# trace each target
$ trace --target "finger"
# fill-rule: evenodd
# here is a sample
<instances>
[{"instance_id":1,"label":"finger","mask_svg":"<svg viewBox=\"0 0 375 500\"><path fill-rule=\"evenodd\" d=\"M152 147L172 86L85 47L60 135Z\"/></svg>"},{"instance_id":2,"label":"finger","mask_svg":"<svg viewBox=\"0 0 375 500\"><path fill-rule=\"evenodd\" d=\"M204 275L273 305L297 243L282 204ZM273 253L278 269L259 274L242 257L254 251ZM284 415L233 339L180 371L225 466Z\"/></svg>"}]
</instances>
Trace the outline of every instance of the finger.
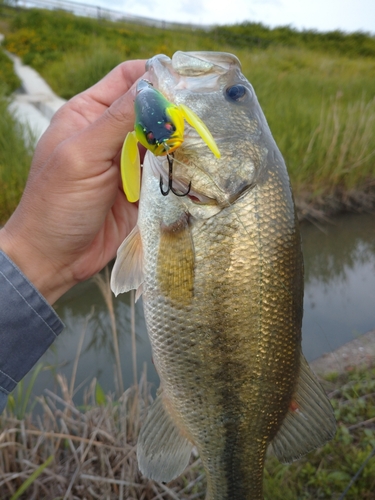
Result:
<instances>
[{"instance_id":1,"label":"finger","mask_svg":"<svg viewBox=\"0 0 375 500\"><path fill-rule=\"evenodd\" d=\"M114 165L114 160L121 148L127 133L133 130L135 117L134 111L135 83L131 89L119 98L93 123L64 143L60 146L71 149L71 157L75 158L75 166L83 177L98 175Z\"/></svg>"},{"instance_id":2,"label":"finger","mask_svg":"<svg viewBox=\"0 0 375 500\"><path fill-rule=\"evenodd\" d=\"M61 108L57 112L52 119L49 127L41 139L37 149L34 161L35 166L42 163L54 148L61 142L95 121L111 104L128 90L134 83L139 78L144 74L145 66L145 60L138 60L124 62L115 68L99 82L87 90L74 97Z\"/></svg>"}]
</instances>

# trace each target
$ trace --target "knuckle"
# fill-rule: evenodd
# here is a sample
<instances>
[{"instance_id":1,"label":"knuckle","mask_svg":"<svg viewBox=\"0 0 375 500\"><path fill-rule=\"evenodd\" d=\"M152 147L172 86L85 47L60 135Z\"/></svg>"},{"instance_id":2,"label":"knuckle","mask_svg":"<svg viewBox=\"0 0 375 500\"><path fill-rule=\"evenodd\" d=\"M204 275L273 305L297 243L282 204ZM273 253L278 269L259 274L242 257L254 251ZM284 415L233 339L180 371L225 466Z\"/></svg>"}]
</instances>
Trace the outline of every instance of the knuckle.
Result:
<instances>
[{"instance_id":1,"label":"knuckle","mask_svg":"<svg viewBox=\"0 0 375 500\"><path fill-rule=\"evenodd\" d=\"M123 96L107 109L107 114L108 118L114 125L122 128L127 127L131 124L133 127L134 119L134 114L133 103L129 103L128 99L123 99L127 96Z\"/></svg>"}]
</instances>

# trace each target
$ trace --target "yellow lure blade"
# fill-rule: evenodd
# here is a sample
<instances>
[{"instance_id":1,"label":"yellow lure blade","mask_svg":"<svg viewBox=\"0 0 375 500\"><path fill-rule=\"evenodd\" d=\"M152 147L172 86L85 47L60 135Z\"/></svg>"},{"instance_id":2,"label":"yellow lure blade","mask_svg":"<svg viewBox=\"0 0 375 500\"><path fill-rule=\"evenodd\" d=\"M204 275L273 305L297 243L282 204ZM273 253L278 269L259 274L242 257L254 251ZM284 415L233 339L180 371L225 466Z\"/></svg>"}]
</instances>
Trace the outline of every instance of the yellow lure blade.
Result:
<instances>
[{"instance_id":1,"label":"yellow lure blade","mask_svg":"<svg viewBox=\"0 0 375 500\"><path fill-rule=\"evenodd\" d=\"M183 142L184 130L184 114L180 108L181 107L174 105L170 105L172 106L167 107L165 111L167 117L171 119L171 121L174 125L176 130L171 136L179 139L181 143Z\"/></svg>"},{"instance_id":2,"label":"yellow lure blade","mask_svg":"<svg viewBox=\"0 0 375 500\"><path fill-rule=\"evenodd\" d=\"M191 109L181 103L178 107L181 111L183 115L186 120L198 133L216 157L220 159L221 155L214 139L207 127L204 123Z\"/></svg>"},{"instance_id":3,"label":"yellow lure blade","mask_svg":"<svg viewBox=\"0 0 375 500\"><path fill-rule=\"evenodd\" d=\"M121 151L120 168L123 187L125 194L129 202L135 202L139 200L140 194L140 158L137 143L137 139L134 131L127 134Z\"/></svg>"}]
</instances>

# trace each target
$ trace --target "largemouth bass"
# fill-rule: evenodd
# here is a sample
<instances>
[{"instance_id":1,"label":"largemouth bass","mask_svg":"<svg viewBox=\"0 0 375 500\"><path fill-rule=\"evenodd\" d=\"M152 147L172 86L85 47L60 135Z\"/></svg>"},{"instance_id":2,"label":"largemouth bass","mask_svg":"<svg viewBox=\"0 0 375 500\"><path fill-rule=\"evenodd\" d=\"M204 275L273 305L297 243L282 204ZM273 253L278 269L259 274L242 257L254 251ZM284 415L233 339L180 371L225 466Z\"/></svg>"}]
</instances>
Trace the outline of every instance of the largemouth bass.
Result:
<instances>
[{"instance_id":1,"label":"largemouth bass","mask_svg":"<svg viewBox=\"0 0 375 500\"><path fill-rule=\"evenodd\" d=\"M171 103L186 105L196 113L208 127L221 153L221 159L215 157L193 128L187 126L183 144L173 154L173 188L184 194L192 183L188 196L161 195L162 184L168 182L168 158L147 152L144 163L138 224L119 249L112 275L112 288L116 294L133 288L143 295L144 310L156 368L161 380L161 387L140 432L137 451L139 466L143 474L158 481L168 482L182 473L188 463L192 447L197 446L207 477L207 500L258 500L263 498L262 487L265 452L270 444L280 461L290 462L331 439L336 431L332 407L301 352L301 330L303 307L303 263L298 225L287 171L251 85L243 75L238 58L228 53L178 52L171 59L163 55L154 56L147 65L150 81Z\"/></svg>"}]
</instances>

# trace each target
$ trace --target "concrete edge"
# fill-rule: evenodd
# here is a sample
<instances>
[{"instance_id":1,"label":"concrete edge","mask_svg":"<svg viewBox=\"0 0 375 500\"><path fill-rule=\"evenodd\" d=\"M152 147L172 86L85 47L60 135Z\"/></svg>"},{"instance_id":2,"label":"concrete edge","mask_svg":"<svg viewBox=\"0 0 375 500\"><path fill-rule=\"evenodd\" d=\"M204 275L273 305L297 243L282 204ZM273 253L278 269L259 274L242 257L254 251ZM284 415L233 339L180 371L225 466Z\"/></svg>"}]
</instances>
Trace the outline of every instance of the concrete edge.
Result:
<instances>
[{"instance_id":1,"label":"concrete edge","mask_svg":"<svg viewBox=\"0 0 375 500\"><path fill-rule=\"evenodd\" d=\"M375 360L375 331L370 331L347 343L330 353L324 354L317 359L309 363L314 372L319 376L323 377L331 373L341 374L358 367L368 367L373 365Z\"/></svg>"},{"instance_id":2,"label":"concrete edge","mask_svg":"<svg viewBox=\"0 0 375 500\"><path fill-rule=\"evenodd\" d=\"M23 64L20 58L10 53L4 49L1 50L12 60L15 72L22 82L20 89L12 95L12 101L8 109L19 122L26 127L25 135L25 139L28 144L30 140L30 131L34 138L38 141L48 126L53 116L58 109L68 101L56 95L38 72L29 66ZM0 33L0 45L4 38L4 35Z\"/></svg>"}]
</instances>

